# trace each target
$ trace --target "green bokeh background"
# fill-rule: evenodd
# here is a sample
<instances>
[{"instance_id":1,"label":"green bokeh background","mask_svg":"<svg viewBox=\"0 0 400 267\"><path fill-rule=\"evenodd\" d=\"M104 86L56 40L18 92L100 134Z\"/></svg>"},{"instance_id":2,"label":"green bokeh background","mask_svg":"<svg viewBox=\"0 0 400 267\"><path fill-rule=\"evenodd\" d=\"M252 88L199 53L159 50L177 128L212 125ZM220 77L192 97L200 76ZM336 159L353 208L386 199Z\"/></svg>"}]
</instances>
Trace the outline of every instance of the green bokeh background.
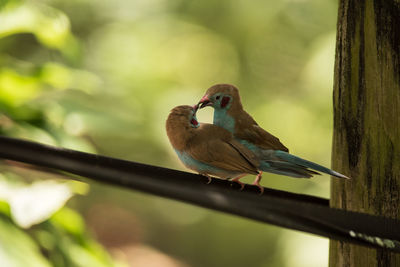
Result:
<instances>
[{"instance_id":1,"label":"green bokeh background","mask_svg":"<svg viewBox=\"0 0 400 267\"><path fill-rule=\"evenodd\" d=\"M260 125L278 137L296 155L329 166L332 128L332 89L337 1L303 0L232 1L156 0L96 0L49 0L43 1L1 0L0 8L0 132L4 135L29 139L44 143L156 165L184 170L169 144L165 132L165 121L170 109L180 104L195 104L210 86L217 83L231 83L239 87L244 107ZM37 261L37 266L289 266L327 266L328 240L317 237L264 224L141 193L84 181L90 183L90 190L82 196L79 183L73 191L76 195L49 219L24 230L13 221L10 211L11 204L4 198L0 228L0 266L26 266L24 260ZM265 174L261 184L267 187L325 197L329 196L329 176L305 180ZM28 170L5 161L0 167L2 182L29 185L33 180L48 179L64 180L57 174L52 175L36 170ZM18 233L22 251L31 251L24 254L10 253L4 248L17 247L8 243L10 231ZM212 122L211 108L199 111L199 121ZM249 176L243 180L251 182L253 178Z\"/></svg>"}]
</instances>

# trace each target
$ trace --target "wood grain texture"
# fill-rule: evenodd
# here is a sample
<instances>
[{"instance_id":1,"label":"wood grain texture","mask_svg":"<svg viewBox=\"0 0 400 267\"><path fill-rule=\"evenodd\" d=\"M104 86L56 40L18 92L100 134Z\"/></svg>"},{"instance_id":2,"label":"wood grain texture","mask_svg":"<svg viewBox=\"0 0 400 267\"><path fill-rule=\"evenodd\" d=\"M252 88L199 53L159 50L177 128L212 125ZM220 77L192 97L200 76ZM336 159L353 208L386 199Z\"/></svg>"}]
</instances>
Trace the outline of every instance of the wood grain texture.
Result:
<instances>
[{"instance_id":1,"label":"wood grain texture","mask_svg":"<svg viewBox=\"0 0 400 267\"><path fill-rule=\"evenodd\" d=\"M349 182L332 178L331 191L331 207L363 212L400 219L400 0L339 0L333 98L334 106L334 126L332 160L332 168L352 178ZM382 250L372 249L335 241L331 241L329 267L353 266L358 267L381 266L400 266L400 254L389 253Z\"/></svg>"}]
</instances>

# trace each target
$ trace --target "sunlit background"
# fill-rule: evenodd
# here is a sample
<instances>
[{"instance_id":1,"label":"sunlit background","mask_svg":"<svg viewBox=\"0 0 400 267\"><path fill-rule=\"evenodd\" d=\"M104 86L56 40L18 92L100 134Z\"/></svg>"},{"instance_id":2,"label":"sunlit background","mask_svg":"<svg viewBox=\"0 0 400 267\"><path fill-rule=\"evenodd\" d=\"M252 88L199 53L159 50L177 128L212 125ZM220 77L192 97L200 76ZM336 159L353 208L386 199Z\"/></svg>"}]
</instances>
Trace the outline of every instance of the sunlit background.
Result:
<instances>
[{"instance_id":1,"label":"sunlit background","mask_svg":"<svg viewBox=\"0 0 400 267\"><path fill-rule=\"evenodd\" d=\"M337 1L303 0L218 0L114 0L49 0L45 1L1 0L0 8L0 134L129 160L183 170L168 142L165 131L165 121L170 109L179 104L195 104L210 86L217 83L232 83L239 87L245 109L266 129L278 137L294 154L328 166L330 162L332 122L332 85ZM28 168L14 162L1 162L0 170L0 266L78 266L198 267L211 266L299 266L316 267L327 266L328 240L137 192L95 183L70 181L61 175ZM267 187L325 197L329 197L329 179L327 175L307 180L265 174L261 184ZM200 110L199 121L212 122L212 109Z\"/></svg>"}]
</instances>

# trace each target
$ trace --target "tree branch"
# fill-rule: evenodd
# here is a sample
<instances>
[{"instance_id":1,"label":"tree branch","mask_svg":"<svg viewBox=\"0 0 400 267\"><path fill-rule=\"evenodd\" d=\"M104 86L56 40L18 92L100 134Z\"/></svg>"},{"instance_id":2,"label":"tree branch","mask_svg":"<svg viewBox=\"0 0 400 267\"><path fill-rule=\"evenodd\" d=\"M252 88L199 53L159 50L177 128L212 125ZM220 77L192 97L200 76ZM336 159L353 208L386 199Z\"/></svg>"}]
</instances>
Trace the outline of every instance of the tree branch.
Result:
<instances>
[{"instance_id":1,"label":"tree branch","mask_svg":"<svg viewBox=\"0 0 400 267\"><path fill-rule=\"evenodd\" d=\"M235 183L219 179L213 179L210 184L206 184L207 178L194 174L92 154L67 149L59 148L23 140L0 136L0 158L12 160L64 171L89 178L93 180L123 187L177 200L259 221L335 239L373 247L384 248L400 252L400 222L391 219L329 208L329 200L321 198L275 190L266 188L263 195L259 196L257 186L246 186L244 190L240 191Z\"/></svg>"}]
</instances>

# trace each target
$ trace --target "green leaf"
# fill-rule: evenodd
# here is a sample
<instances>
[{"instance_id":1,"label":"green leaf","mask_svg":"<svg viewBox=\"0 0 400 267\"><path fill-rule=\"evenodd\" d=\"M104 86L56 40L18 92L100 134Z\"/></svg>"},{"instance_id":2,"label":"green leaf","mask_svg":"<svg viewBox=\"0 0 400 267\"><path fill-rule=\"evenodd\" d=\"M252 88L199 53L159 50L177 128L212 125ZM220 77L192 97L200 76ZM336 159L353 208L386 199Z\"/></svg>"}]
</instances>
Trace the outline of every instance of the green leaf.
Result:
<instances>
[{"instance_id":1,"label":"green leaf","mask_svg":"<svg viewBox=\"0 0 400 267\"><path fill-rule=\"evenodd\" d=\"M87 93L89 93L93 91L100 86L101 80L95 75L87 71L70 68L60 64L53 62L49 62L42 66L40 78L42 82L47 84L51 86L56 89L65 89L72 88L81 90Z\"/></svg>"},{"instance_id":2,"label":"green leaf","mask_svg":"<svg viewBox=\"0 0 400 267\"><path fill-rule=\"evenodd\" d=\"M51 266L47 260L43 257L38 247L28 234L22 231L18 228L13 225L11 221L3 216L0 216L0 260L1 266L20 267L49 267Z\"/></svg>"},{"instance_id":3,"label":"green leaf","mask_svg":"<svg viewBox=\"0 0 400 267\"><path fill-rule=\"evenodd\" d=\"M54 213L64 206L67 200L72 197L73 193L69 186L65 183L60 183L53 181L38 181L30 185L18 187L10 186L7 188L3 187L0 198L7 200L10 206L11 216L16 223L21 227L28 228L33 225L45 221Z\"/></svg>"},{"instance_id":4,"label":"green leaf","mask_svg":"<svg viewBox=\"0 0 400 267\"><path fill-rule=\"evenodd\" d=\"M0 213L2 213L8 216L10 216L10 208L7 202L3 201L0 201Z\"/></svg>"},{"instance_id":5,"label":"green leaf","mask_svg":"<svg viewBox=\"0 0 400 267\"><path fill-rule=\"evenodd\" d=\"M0 72L0 99L10 105L15 107L29 100L31 100L37 97L40 91L40 84L37 78L30 76L26 76L19 74L13 69L3 68Z\"/></svg>"},{"instance_id":6,"label":"green leaf","mask_svg":"<svg viewBox=\"0 0 400 267\"><path fill-rule=\"evenodd\" d=\"M80 215L80 214L73 210L66 207L64 207L64 208L55 213L51 218L50 221L56 225L60 226L61 227L68 232L72 234L77 236L81 236L83 235L85 230L84 221Z\"/></svg>"},{"instance_id":7,"label":"green leaf","mask_svg":"<svg viewBox=\"0 0 400 267\"><path fill-rule=\"evenodd\" d=\"M24 1L17 5L6 5L0 13L0 21L3 21L0 25L0 38L19 33L33 33L41 43L51 48L56 48L58 49L63 47L70 37L70 25L69 20L62 12L47 6Z\"/></svg>"}]
</instances>

